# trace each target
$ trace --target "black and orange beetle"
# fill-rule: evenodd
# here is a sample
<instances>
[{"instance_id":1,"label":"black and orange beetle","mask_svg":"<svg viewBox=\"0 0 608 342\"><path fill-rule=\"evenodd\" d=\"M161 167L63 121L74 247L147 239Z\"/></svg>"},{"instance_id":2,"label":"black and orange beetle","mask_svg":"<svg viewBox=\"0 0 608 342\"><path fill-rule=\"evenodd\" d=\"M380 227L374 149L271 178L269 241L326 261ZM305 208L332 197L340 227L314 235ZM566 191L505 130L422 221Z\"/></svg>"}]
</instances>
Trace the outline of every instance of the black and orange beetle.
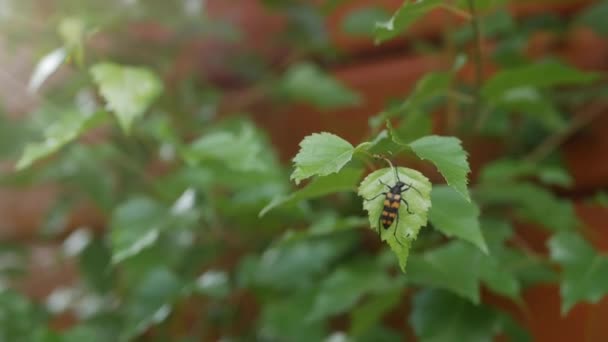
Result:
<instances>
[{"instance_id":1,"label":"black and orange beetle","mask_svg":"<svg viewBox=\"0 0 608 342\"><path fill-rule=\"evenodd\" d=\"M396 234L399 221L399 209L402 201L404 203L409 214L413 214L409 207L409 203L403 198L402 194L410 189L414 189L416 191L422 196L422 194L411 184L406 184L399 179L397 169L393 167L389 160L387 160L395 173L396 182L394 186L391 186L379 180L380 183L388 188L388 192L383 192L370 199L364 199L367 201L371 201L381 196L385 196L382 213L379 218L378 227L378 233L380 236L380 224L385 229L389 229L395 220L396 222L394 232L395 239L400 245L404 245L398 239Z\"/></svg>"}]
</instances>

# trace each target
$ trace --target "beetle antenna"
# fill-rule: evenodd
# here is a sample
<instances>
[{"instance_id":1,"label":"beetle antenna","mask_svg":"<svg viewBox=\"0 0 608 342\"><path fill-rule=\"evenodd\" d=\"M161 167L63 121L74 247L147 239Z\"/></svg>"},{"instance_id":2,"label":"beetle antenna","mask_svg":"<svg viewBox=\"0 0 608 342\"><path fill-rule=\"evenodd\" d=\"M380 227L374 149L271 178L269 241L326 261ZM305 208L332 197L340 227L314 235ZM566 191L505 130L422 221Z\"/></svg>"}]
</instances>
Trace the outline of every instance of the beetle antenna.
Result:
<instances>
[{"instance_id":1,"label":"beetle antenna","mask_svg":"<svg viewBox=\"0 0 608 342\"><path fill-rule=\"evenodd\" d=\"M389 159L384 156L380 155L374 155L375 158L382 159L386 161L389 165L392 170L393 168L393 170L395 174L395 178L396 178L398 182L401 182L399 178L397 170L393 165Z\"/></svg>"}]
</instances>

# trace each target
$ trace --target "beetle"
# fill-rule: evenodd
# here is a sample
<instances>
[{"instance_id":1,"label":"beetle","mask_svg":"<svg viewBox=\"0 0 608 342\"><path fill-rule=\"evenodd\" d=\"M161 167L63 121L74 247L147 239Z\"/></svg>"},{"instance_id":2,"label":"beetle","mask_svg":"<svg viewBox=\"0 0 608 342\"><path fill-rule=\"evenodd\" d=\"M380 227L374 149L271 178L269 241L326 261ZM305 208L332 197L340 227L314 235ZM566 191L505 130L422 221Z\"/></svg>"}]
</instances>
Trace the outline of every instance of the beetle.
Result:
<instances>
[{"instance_id":1,"label":"beetle","mask_svg":"<svg viewBox=\"0 0 608 342\"><path fill-rule=\"evenodd\" d=\"M406 205L406 211L410 214L414 214L410 209L409 204L402 194L410 189L414 189L418 194L422 195L419 190L414 187L413 184L406 184L399 179L397 169L396 169L390 164L395 173L396 182L395 185L391 186L379 180L380 184L388 188L388 192L383 192L370 199L365 199L365 201L371 201L381 196L384 196L383 209L382 213L379 218L378 227L378 233L380 236L380 224L385 229L389 229L394 222L396 221L394 232L394 237L399 244L403 246L397 237L396 233L397 231L399 220L399 210L402 202Z\"/></svg>"}]
</instances>

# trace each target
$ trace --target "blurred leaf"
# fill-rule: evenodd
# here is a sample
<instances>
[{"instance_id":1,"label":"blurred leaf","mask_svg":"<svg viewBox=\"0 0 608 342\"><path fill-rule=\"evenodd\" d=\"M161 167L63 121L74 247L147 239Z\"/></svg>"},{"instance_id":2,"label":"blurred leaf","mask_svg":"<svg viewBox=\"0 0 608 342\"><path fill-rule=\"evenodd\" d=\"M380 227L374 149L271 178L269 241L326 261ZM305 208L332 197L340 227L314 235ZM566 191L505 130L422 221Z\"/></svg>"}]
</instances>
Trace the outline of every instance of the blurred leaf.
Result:
<instances>
[{"instance_id":1,"label":"blurred leaf","mask_svg":"<svg viewBox=\"0 0 608 342\"><path fill-rule=\"evenodd\" d=\"M507 2L507 0L473 0L474 7L478 10L486 10L493 7L499 6ZM456 6L460 8L468 10L469 8L469 0L457 0L456 2Z\"/></svg>"},{"instance_id":2,"label":"blurred leaf","mask_svg":"<svg viewBox=\"0 0 608 342\"><path fill-rule=\"evenodd\" d=\"M54 73L55 73L64 62L66 58L67 54L65 48L58 48L47 54L41 58L36 66L34 71L29 81L28 88L29 92L36 92L47 79Z\"/></svg>"},{"instance_id":3,"label":"blurred leaf","mask_svg":"<svg viewBox=\"0 0 608 342\"><path fill-rule=\"evenodd\" d=\"M405 123L400 123L399 127L401 142L408 143L408 137L416 135L422 136L421 130L426 128L426 125L430 125L430 115L426 107L438 98L444 95L448 90L454 75L450 72L429 72L416 81L416 85L405 101L400 104L386 110L382 112L374 117L370 118L370 125L373 127L378 127L388 119L394 117L404 117Z\"/></svg>"},{"instance_id":4,"label":"blurred leaf","mask_svg":"<svg viewBox=\"0 0 608 342\"><path fill-rule=\"evenodd\" d=\"M562 268L561 297L562 295L562 313L565 314L577 303L581 301L596 303L600 301L608 292L608 257L599 253L587 242L578 234L574 232L559 232L552 237L548 243L552 260L560 264Z\"/></svg>"},{"instance_id":5,"label":"blurred leaf","mask_svg":"<svg viewBox=\"0 0 608 342\"><path fill-rule=\"evenodd\" d=\"M383 291L380 293L376 293L364 303L356 307L351 313L351 323L350 334L355 337L362 336L373 330L373 327L377 325L385 314L400 304L400 300L402 295L402 289L396 289L394 290Z\"/></svg>"},{"instance_id":6,"label":"blurred leaf","mask_svg":"<svg viewBox=\"0 0 608 342\"><path fill-rule=\"evenodd\" d=\"M85 27L85 23L80 18L74 17L66 17L61 20L58 27L58 32L62 39L65 47L68 53L75 61L80 66L82 66L84 61L84 49Z\"/></svg>"},{"instance_id":7,"label":"blurred leaf","mask_svg":"<svg viewBox=\"0 0 608 342\"><path fill-rule=\"evenodd\" d=\"M149 106L160 94L163 88L161 80L151 71L146 68L123 66L111 63L100 63L91 67L90 71L95 81L99 87L100 92L106 101L108 109L114 112L122 129L125 133L129 133L135 120L142 116Z\"/></svg>"},{"instance_id":8,"label":"blurred leaf","mask_svg":"<svg viewBox=\"0 0 608 342\"><path fill-rule=\"evenodd\" d=\"M605 1L599 1L599 2L591 4L576 17L576 22L590 27L598 33L602 35L608 35L608 23L606 19L608 16L608 3Z\"/></svg>"},{"instance_id":9,"label":"blurred leaf","mask_svg":"<svg viewBox=\"0 0 608 342\"><path fill-rule=\"evenodd\" d=\"M442 0L423 0L425 1L411 2L406 2L399 8L389 20L376 23L375 34L376 44L391 39L407 30L410 25L429 12L442 4Z\"/></svg>"},{"instance_id":10,"label":"blurred leaf","mask_svg":"<svg viewBox=\"0 0 608 342\"><path fill-rule=\"evenodd\" d=\"M396 221L387 230L380 226L380 219L383 209L384 196L378 196L388 189L380 183L393 184L397 182L393 169L387 168L378 170L368 175L360 184L358 194L364 199L363 208L367 211L371 229L380 233L382 241L386 241L397 256L401 269L405 272L408 255L411 244L416 238L421 228L427 224L427 213L431 205L430 197L431 189L431 184L427 178L416 170L400 167L396 169L399 174L399 179L417 190L411 189L402 194L404 200L408 203L411 214L407 210L403 203L398 210L398 225ZM367 201L375 197L375 200Z\"/></svg>"},{"instance_id":11,"label":"blurred leaf","mask_svg":"<svg viewBox=\"0 0 608 342\"><path fill-rule=\"evenodd\" d=\"M325 278L320 285L310 313L307 319L314 320L324 320L339 313L348 312L359 300L363 295L369 292L380 293L387 289L390 289L394 287L393 281L390 279L384 269L378 269L377 265L370 263L357 263L350 267L343 267L339 268Z\"/></svg>"},{"instance_id":12,"label":"blurred leaf","mask_svg":"<svg viewBox=\"0 0 608 342\"><path fill-rule=\"evenodd\" d=\"M289 195L276 197L267 205L262 210L259 215L261 217L276 207L288 205L338 192L353 192L357 190L356 186L360 179L362 174L360 169L345 168L339 171L338 173L316 178L303 188Z\"/></svg>"},{"instance_id":13,"label":"blurred leaf","mask_svg":"<svg viewBox=\"0 0 608 342\"><path fill-rule=\"evenodd\" d=\"M296 342L323 341L322 337L326 334L325 321L315 321L303 319L310 310L313 303L313 294L309 292L299 292L291 293L267 302L263 306L258 325L259 329L259 336L262 340L275 341L281 341L286 340Z\"/></svg>"},{"instance_id":14,"label":"blurred leaf","mask_svg":"<svg viewBox=\"0 0 608 342\"><path fill-rule=\"evenodd\" d=\"M410 257L408 280L416 284L441 288L448 290L468 299L475 304L479 304L479 294L480 282L482 282L495 292L514 299L519 295L520 285L514 274L503 268L500 262L491 255L486 255L470 244L460 241L453 241L441 247L426 252L420 255L415 254Z\"/></svg>"},{"instance_id":15,"label":"blurred leaf","mask_svg":"<svg viewBox=\"0 0 608 342\"><path fill-rule=\"evenodd\" d=\"M293 160L295 168L291 176L292 180L299 184L301 180L314 176L325 176L339 171L350 161L355 150L351 144L343 139L330 133L322 132L324 133L315 133L304 138L300 143L300 150Z\"/></svg>"},{"instance_id":16,"label":"blurred leaf","mask_svg":"<svg viewBox=\"0 0 608 342\"><path fill-rule=\"evenodd\" d=\"M557 131L566 128L566 121L561 116L554 104L548 99L543 97L535 88L523 86L506 91L501 98L492 102L499 108L512 112L518 113L537 122L550 131Z\"/></svg>"},{"instance_id":17,"label":"blurred leaf","mask_svg":"<svg viewBox=\"0 0 608 342\"><path fill-rule=\"evenodd\" d=\"M130 257L139 253L144 249L149 247L155 243L159 236L167 214L167 209L159 203L149 198L143 197L134 197L117 207L113 212L110 225L110 238L112 249L112 263L118 263Z\"/></svg>"},{"instance_id":18,"label":"blurred leaf","mask_svg":"<svg viewBox=\"0 0 608 342\"><path fill-rule=\"evenodd\" d=\"M548 60L518 67L506 69L497 73L490 79L486 81L481 91L483 97L489 100L495 100L503 97L519 88L545 88L566 85L588 84L596 80L598 77L597 73L584 72L561 63L557 61Z\"/></svg>"},{"instance_id":19,"label":"blurred leaf","mask_svg":"<svg viewBox=\"0 0 608 342\"><path fill-rule=\"evenodd\" d=\"M510 182L528 177L536 177L545 184L550 185L556 185L566 187L572 185L572 180L570 176L564 168L556 165L541 165L520 159L499 159L486 165L482 170L480 177L481 183L499 183Z\"/></svg>"},{"instance_id":20,"label":"blurred leaf","mask_svg":"<svg viewBox=\"0 0 608 342\"><path fill-rule=\"evenodd\" d=\"M356 93L328 74L315 65L308 63L300 63L292 66L287 70L281 85L281 89L289 98L293 100L312 104L321 109L329 109L352 106L360 103L360 96Z\"/></svg>"},{"instance_id":21,"label":"blurred leaf","mask_svg":"<svg viewBox=\"0 0 608 342\"><path fill-rule=\"evenodd\" d=\"M389 121L386 122L393 141L398 144L405 146L412 142L432 133L432 125L431 116L420 110L411 110L405 117L397 128L393 128Z\"/></svg>"},{"instance_id":22,"label":"blurred leaf","mask_svg":"<svg viewBox=\"0 0 608 342\"><path fill-rule=\"evenodd\" d=\"M219 161L223 163L234 170L243 171L264 171L269 165L265 163L262 155L264 151L262 143L256 135L255 128L251 125L247 124L243 124L237 133L227 130L221 130L208 133L197 139L187 148L183 152L185 159L192 164L201 164L208 160Z\"/></svg>"},{"instance_id":23,"label":"blurred leaf","mask_svg":"<svg viewBox=\"0 0 608 342\"><path fill-rule=\"evenodd\" d=\"M434 227L449 237L455 236L472 243L485 253L489 252L481 230L479 220L480 211L478 206L473 202L468 202L452 188L445 186L435 186L432 191L431 196L431 200L432 206L429 213L429 219Z\"/></svg>"},{"instance_id":24,"label":"blurred leaf","mask_svg":"<svg viewBox=\"0 0 608 342\"><path fill-rule=\"evenodd\" d=\"M482 184L476 188L476 192L480 202L493 205L501 205L508 204L515 205L516 212L521 216L531 221L542 225L546 228L557 231L562 230L573 230L579 225L579 221L577 217L572 204L570 201L558 198L548 190L533 184L527 183L523 183L503 182L505 183Z\"/></svg>"},{"instance_id":25,"label":"blurred leaf","mask_svg":"<svg viewBox=\"0 0 608 342\"><path fill-rule=\"evenodd\" d=\"M467 153L462 149L461 142L458 138L452 137L432 136L428 136L419 139L409 144L416 155L423 160L428 160L434 164L446 180L448 184L464 197L468 201L470 201L469 193L467 187L467 174L471 171L467 159Z\"/></svg>"},{"instance_id":26,"label":"blurred leaf","mask_svg":"<svg viewBox=\"0 0 608 342\"><path fill-rule=\"evenodd\" d=\"M385 9L380 7L371 6L369 7L364 7L356 9L348 13L341 23L342 29L345 33L355 36L373 36L375 26L376 22L387 20L390 16Z\"/></svg>"},{"instance_id":27,"label":"blurred leaf","mask_svg":"<svg viewBox=\"0 0 608 342\"><path fill-rule=\"evenodd\" d=\"M410 321L420 342L464 341L489 342L493 341L498 332L499 322L497 314L485 306L477 306L456 296L443 291L433 290L425 290L416 294L413 300L413 310L410 316Z\"/></svg>"},{"instance_id":28,"label":"blurred leaf","mask_svg":"<svg viewBox=\"0 0 608 342\"><path fill-rule=\"evenodd\" d=\"M37 336L47 332L46 323L47 316L41 308L28 300L25 296L11 289L4 289L0 291L0 341L37 341Z\"/></svg>"},{"instance_id":29,"label":"blurred leaf","mask_svg":"<svg viewBox=\"0 0 608 342\"><path fill-rule=\"evenodd\" d=\"M111 265L112 256L108 247L101 241L96 239L89 243L82 252L79 258L79 264L80 272L86 282L90 287L99 292L105 293L111 290L113 283L113 271Z\"/></svg>"},{"instance_id":30,"label":"blurred leaf","mask_svg":"<svg viewBox=\"0 0 608 342\"><path fill-rule=\"evenodd\" d=\"M156 268L148 273L142 282L138 284L127 296L128 300L124 308L126 316L126 327L122 334L122 338L131 339L144 331L149 327L165 320L172 310L172 304L179 294L183 286L179 278L171 271L165 268Z\"/></svg>"},{"instance_id":31,"label":"blurred leaf","mask_svg":"<svg viewBox=\"0 0 608 342\"><path fill-rule=\"evenodd\" d=\"M101 112L91 115L87 115L73 111L69 111L62 116L58 121L52 124L45 129L44 133L45 141L38 143L31 143L27 144L23 153L16 166L19 171L29 167L36 161L54 153L67 144L71 142L92 127L94 127L105 119L105 113Z\"/></svg>"},{"instance_id":32,"label":"blurred leaf","mask_svg":"<svg viewBox=\"0 0 608 342\"><path fill-rule=\"evenodd\" d=\"M226 272L213 270L208 270L196 279L196 290L200 293L215 298L223 298L229 295L231 290L229 281L228 276Z\"/></svg>"}]
</instances>

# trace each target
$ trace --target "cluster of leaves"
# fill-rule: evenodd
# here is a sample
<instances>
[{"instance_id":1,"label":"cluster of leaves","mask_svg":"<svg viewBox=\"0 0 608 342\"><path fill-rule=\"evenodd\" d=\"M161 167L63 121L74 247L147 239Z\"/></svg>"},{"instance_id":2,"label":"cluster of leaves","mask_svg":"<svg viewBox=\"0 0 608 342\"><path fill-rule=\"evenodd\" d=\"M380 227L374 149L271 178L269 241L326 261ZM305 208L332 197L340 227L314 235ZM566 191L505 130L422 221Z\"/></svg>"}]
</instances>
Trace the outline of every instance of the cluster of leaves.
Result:
<instances>
[{"instance_id":1,"label":"cluster of leaves","mask_svg":"<svg viewBox=\"0 0 608 342\"><path fill-rule=\"evenodd\" d=\"M175 28L177 37L188 37L192 32L229 40L239 39L236 28L201 16L200 1L183 1L183 9L168 2L86 5L70 0L57 0L56 32L39 40L45 52L31 78L30 89L38 92L52 74L69 62L75 73L47 92L48 100L26 120L17 123L0 115L0 152L3 158L18 158L16 173L0 173L0 184L17 187L46 182L60 182L65 189L40 230L40 238L56 243L65 235L57 256L76 261L80 279L69 288L56 288L41 305L18 291L0 288L0 340L72 341L183 340L211 339L316 341L325 339L367 341L400 340L400 333L384 323L383 317L411 300L409 323L420 340L489 340L501 333L520 341L529 337L511 316L481 300L481 288L522 305L521 290L538 283L560 283L564 314L580 301L597 302L607 293L608 258L597 252L583 237L572 203L553 194L549 187L569 187L572 181L555 154L534 162L521 155L540 138L568 130L567 103L558 102L556 92L564 86L583 95L599 78L598 74L581 71L559 60L530 61L518 51L527 34L547 23L545 19L517 24L501 9L504 0L407 1L392 15L376 7L358 9L344 19L344 32L372 37L379 43L397 37L428 12L439 8L463 15L484 27L484 34L500 41L491 58L503 68L477 89L461 81L458 74L470 58L460 54L452 67L424 75L408 95L369 119L370 136L355 145L330 132L313 133L302 140L290 177L265 133L246 115L216 117L221 96L213 83L184 80L170 87L161 75L178 54L155 54L144 60L125 46L100 58L90 39L105 32L126 32L134 20L151 18ZM264 85L268 98L308 103L322 110L359 105L362 97L311 62L297 62L280 71L252 61L242 76ZM286 33L298 55L336 58L322 24L324 15L338 5L332 0L319 6L297 1L262 1L285 14L290 22ZM469 164L459 136L470 136L473 126L483 135L509 139L504 157L484 167L476 184L468 185ZM15 284L26 275L29 246L19 243L0 244L0 281ZM107 218L101 235L86 227L66 232L66 219L81 201L92 202ZM514 226L520 221L534 223L551 234L546 257L517 245L521 239ZM399 180L408 186L396 222L386 230L379 224L386 190ZM432 135L431 113L449 106L459 120L442 135ZM586 10L573 24L585 23L605 35L605 2ZM448 40L460 47L475 41L475 31L467 26L449 33ZM74 314L78 322L64 332L51 329L52 322L66 312ZM30 1L7 1L17 13L35 13ZM391 248L364 248L375 233ZM348 331L334 331L333 317L349 318ZM160 162L168 170L161 176L150 174L149 169ZM36 31L9 30L18 40ZM102 142L89 142L88 136L103 135ZM470 16L471 6L488 13ZM403 167L428 163L434 168ZM422 174L423 168L441 175Z\"/></svg>"}]
</instances>

